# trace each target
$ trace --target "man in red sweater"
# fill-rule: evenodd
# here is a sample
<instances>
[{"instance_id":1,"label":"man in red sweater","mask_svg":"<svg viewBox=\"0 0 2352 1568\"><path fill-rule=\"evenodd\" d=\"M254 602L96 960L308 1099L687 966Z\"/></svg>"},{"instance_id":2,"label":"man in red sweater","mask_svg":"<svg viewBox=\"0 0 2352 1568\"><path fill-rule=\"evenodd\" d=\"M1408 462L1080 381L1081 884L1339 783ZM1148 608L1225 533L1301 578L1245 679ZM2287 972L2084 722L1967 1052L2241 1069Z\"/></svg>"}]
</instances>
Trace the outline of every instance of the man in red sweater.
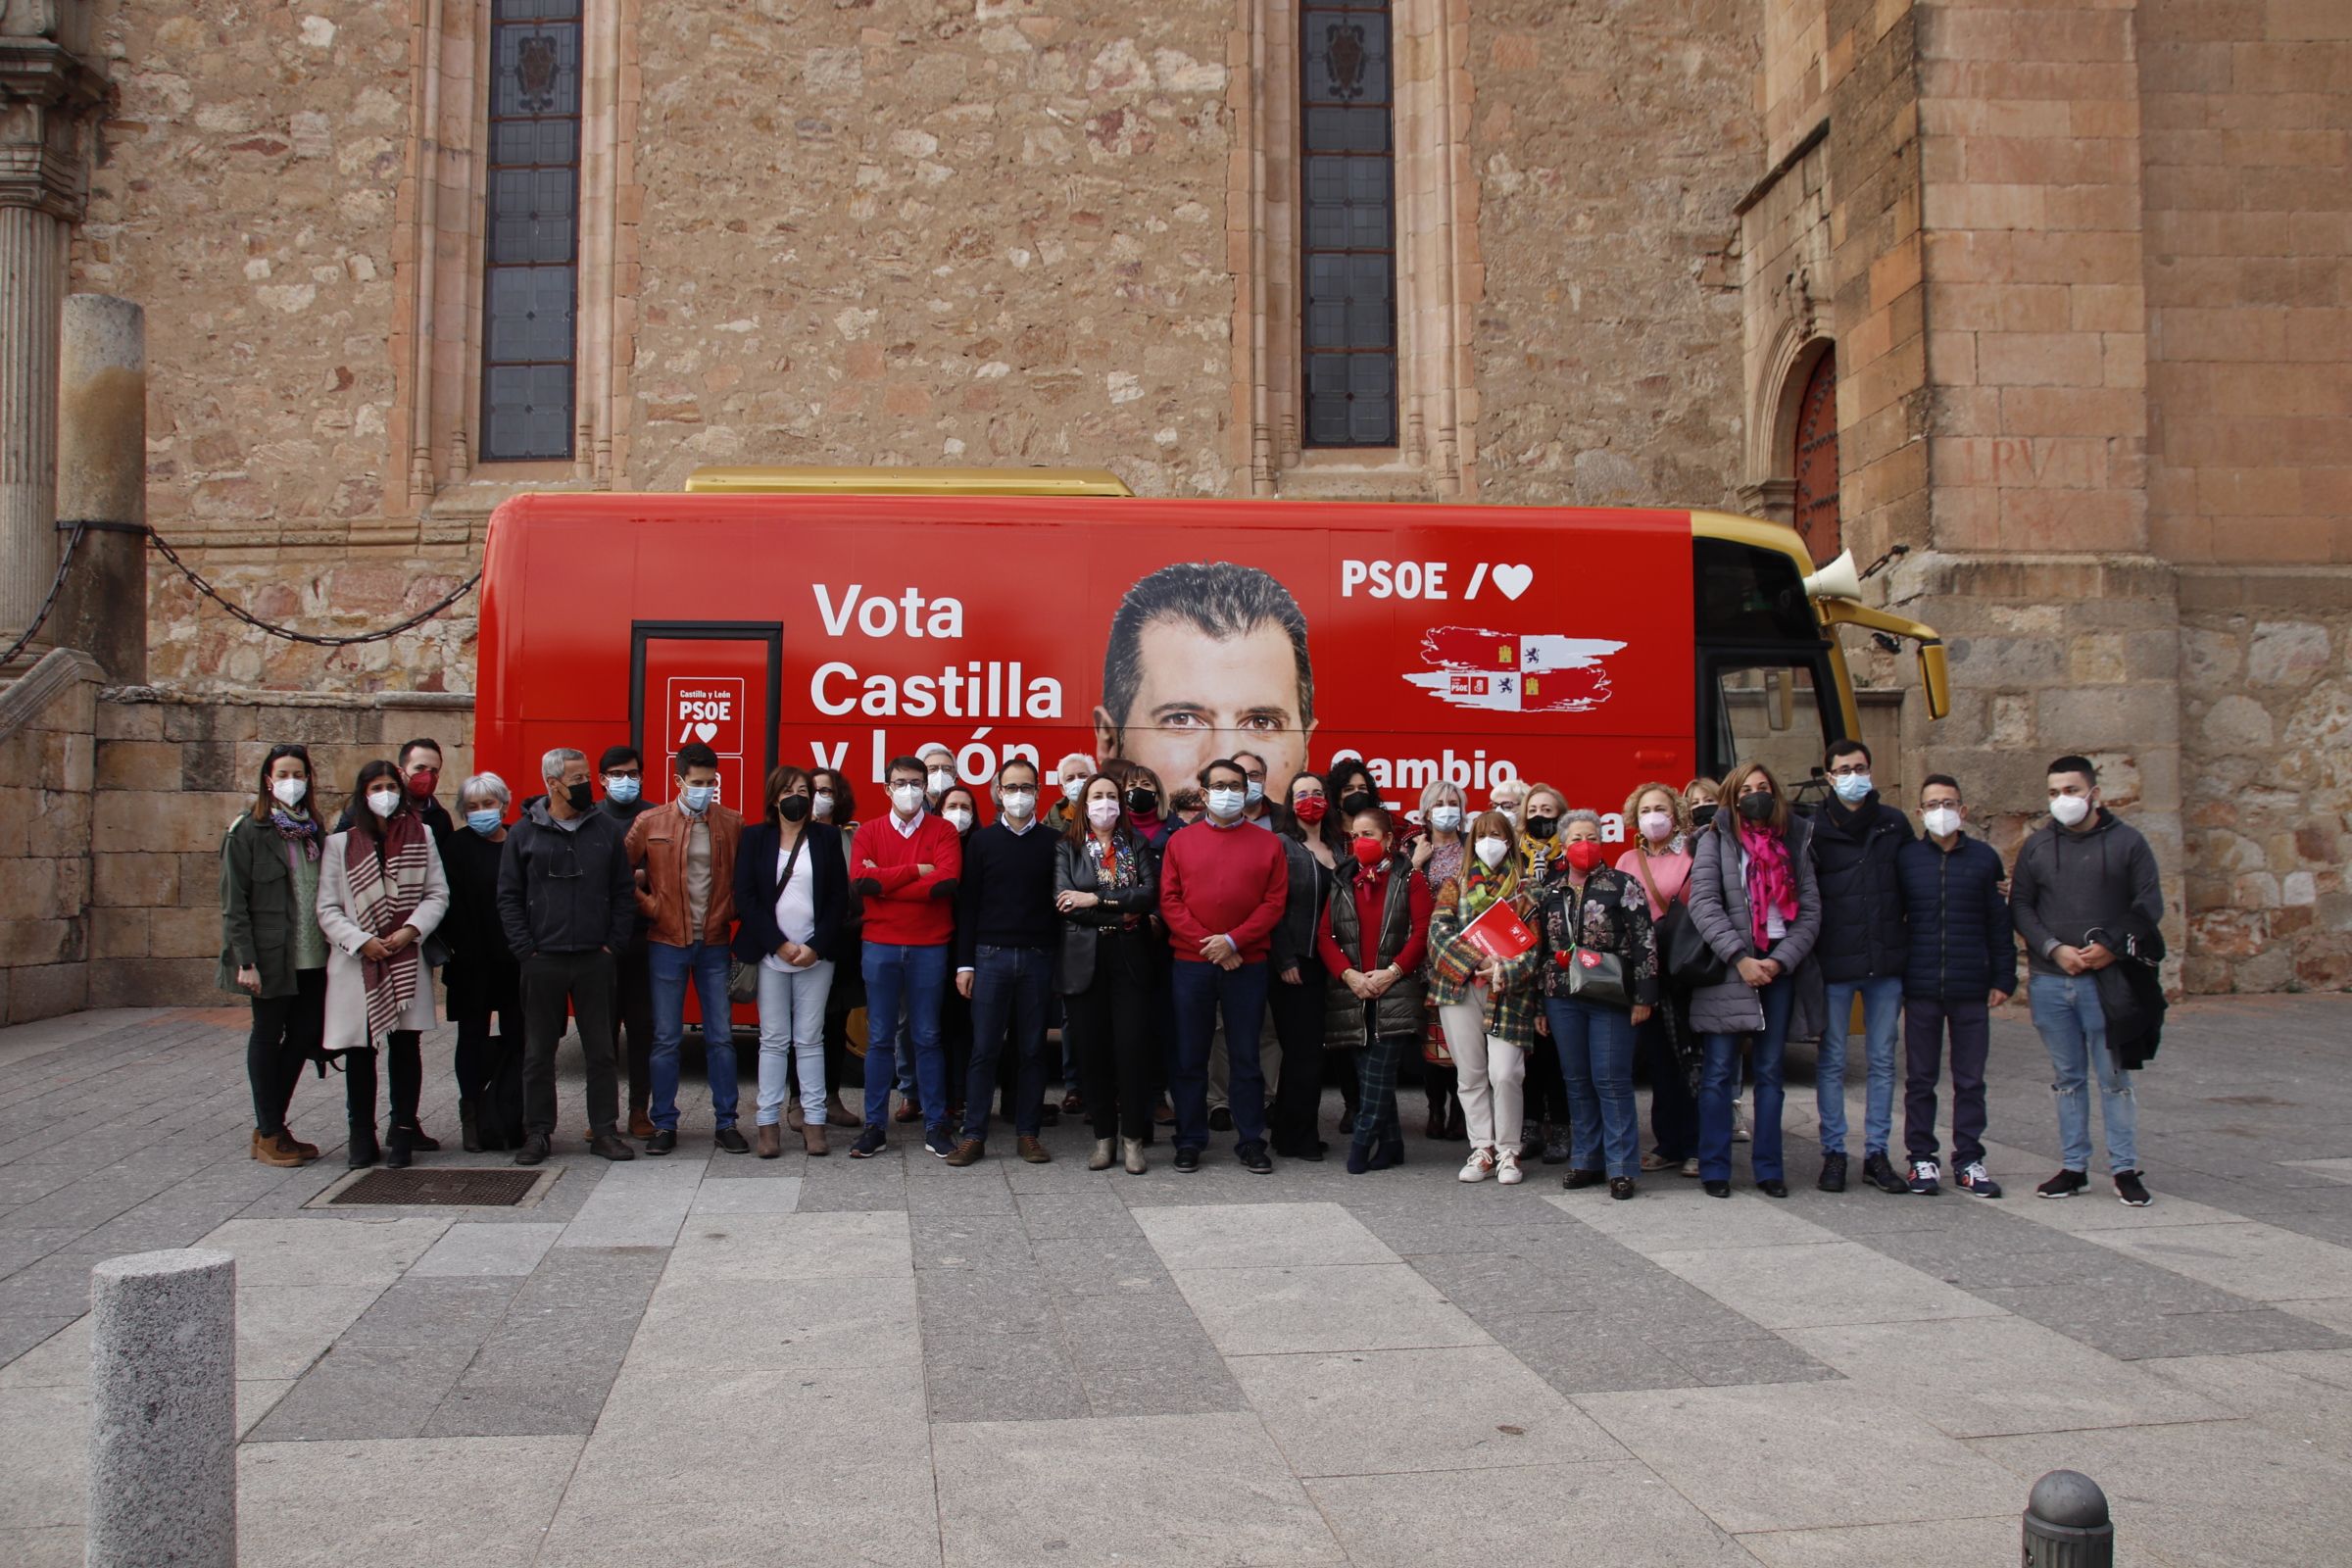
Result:
<instances>
[{"instance_id":1,"label":"man in red sweater","mask_svg":"<svg viewBox=\"0 0 2352 1568\"><path fill-rule=\"evenodd\" d=\"M912 1041L919 1102L927 1115L926 1149L944 1159L956 1147L945 1118L950 1097L939 1026L962 851L955 827L926 808L924 764L913 757L894 758L886 771L892 810L858 827L850 852L852 887L863 896L862 974L868 991L864 1128L849 1152L852 1158L868 1158L886 1148L889 1102L902 1016Z\"/></svg>"},{"instance_id":2,"label":"man in red sweater","mask_svg":"<svg viewBox=\"0 0 2352 1568\"><path fill-rule=\"evenodd\" d=\"M1251 1173L1270 1173L1264 1122L1265 1092L1258 1044L1268 990L1267 956L1271 936L1285 909L1289 873L1280 836L1256 829L1244 816L1248 777L1232 760L1218 760L1198 774L1207 802L1203 818L1170 835L1162 855L1160 904L1174 955L1172 994L1177 1033L1172 1094L1177 1116L1174 1164L1179 1172L1196 1171L1207 1139L1206 1073L1213 1027L1221 1011L1230 1058L1231 1106L1237 1133L1236 1155Z\"/></svg>"}]
</instances>

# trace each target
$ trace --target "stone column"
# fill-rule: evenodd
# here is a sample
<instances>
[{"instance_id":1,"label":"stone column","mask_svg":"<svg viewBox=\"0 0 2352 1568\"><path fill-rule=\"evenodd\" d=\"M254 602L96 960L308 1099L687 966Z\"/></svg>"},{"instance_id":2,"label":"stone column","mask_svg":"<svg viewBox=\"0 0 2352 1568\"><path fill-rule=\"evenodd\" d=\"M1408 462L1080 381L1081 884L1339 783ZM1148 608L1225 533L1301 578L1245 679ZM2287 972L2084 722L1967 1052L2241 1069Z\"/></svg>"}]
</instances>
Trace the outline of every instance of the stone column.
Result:
<instances>
[{"instance_id":1,"label":"stone column","mask_svg":"<svg viewBox=\"0 0 2352 1568\"><path fill-rule=\"evenodd\" d=\"M65 301L59 368L59 414L56 516L136 526L145 524L145 369L143 310L133 302L106 295L74 294ZM89 653L115 684L141 684L146 674L147 562L144 536L136 532L92 528L83 537L44 640Z\"/></svg>"},{"instance_id":2,"label":"stone column","mask_svg":"<svg viewBox=\"0 0 2352 1568\"><path fill-rule=\"evenodd\" d=\"M106 95L104 75L88 63L89 0L0 0L0 639L13 640L36 612L54 577L59 544L54 527L58 351L69 234L87 203L89 122Z\"/></svg>"},{"instance_id":3,"label":"stone column","mask_svg":"<svg viewBox=\"0 0 2352 1568\"><path fill-rule=\"evenodd\" d=\"M92 1269L90 1427L85 1556L92 1568L167 1563L196 1568L235 1568L236 1549L235 1260L225 1251L175 1249L108 1259Z\"/></svg>"}]
</instances>

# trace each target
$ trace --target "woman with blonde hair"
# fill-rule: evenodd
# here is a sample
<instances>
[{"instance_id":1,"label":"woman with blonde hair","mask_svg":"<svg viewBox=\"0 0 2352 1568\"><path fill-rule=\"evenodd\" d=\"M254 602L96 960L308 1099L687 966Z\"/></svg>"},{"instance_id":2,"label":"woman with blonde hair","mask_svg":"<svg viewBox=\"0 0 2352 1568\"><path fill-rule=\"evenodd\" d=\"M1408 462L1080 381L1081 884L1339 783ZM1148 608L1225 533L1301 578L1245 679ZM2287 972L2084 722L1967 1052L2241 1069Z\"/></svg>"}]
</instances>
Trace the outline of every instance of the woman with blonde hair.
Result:
<instances>
[{"instance_id":1,"label":"woman with blonde hair","mask_svg":"<svg viewBox=\"0 0 2352 1568\"><path fill-rule=\"evenodd\" d=\"M1470 825L1471 852L1438 889L1430 922L1430 988L1455 1068L1470 1152L1457 1179L1473 1184L1493 1175L1504 1186L1522 1181L1519 1162L1525 1066L1534 1042L1540 953L1536 946L1507 960L1492 957L1464 938L1465 929L1497 904L1507 904L1523 922L1532 922L1536 897L1522 880L1515 832L1506 814L1488 810Z\"/></svg>"},{"instance_id":2,"label":"woman with blonde hair","mask_svg":"<svg viewBox=\"0 0 2352 1568\"><path fill-rule=\"evenodd\" d=\"M1418 805L1420 831L1411 842L1413 869L1426 881L1434 898L1463 873L1469 853L1467 799L1461 787L1440 777L1423 790ZM1427 1004L1428 1014L1422 1042L1422 1077L1429 1109L1425 1135L1432 1140L1466 1137L1465 1111L1458 1097L1458 1074L1433 997Z\"/></svg>"},{"instance_id":3,"label":"woman with blonde hair","mask_svg":"<svg viewBox=\"0 0 2352 1568\"><path fill-rule=\"evenodd\" d=\"M1788 1197L1782 1150L1783 1055L1788 1037L1821 1027L1822 988L1808 972L1823 918L1807 819L1791 813L1786 795L1766 765L1748 760L1731 769L1721 795L1732 808L1696 845L1687 897L1691 919L1729 970L1721 984L1697 989L1691 998L1691 1022L1704 1038L1705 1058L1699 1097L1701 1178L1710 1197L1730 1197L1733 1099L1738 1088L1740 1040L1749 1038L1756 1082L1751 1166L1757 1188L1776 1200Z\"/></svg>"},{"instance_id":4,"label":"woman with blonde hair","mask_svg":"<svg viewBox=\"0 0 2352 1568\"><path fill-rule=\"evenodd\" d=\"M1691 864L1691 827L1685 793L1662 781L1638 785L1623 807L1631 844L1615 860L1615 869L1636 879L1647 897L1652 921L1658 928L1661 1004L1636 1028L1636 1058L1651 1083L1651 1149L1640 1160L1644 1172L1675 1170L1692 1178L1698 1175L1696 1083L1701 1054L1689 1024L1689 987L1677 985L1663 967L1670 909L1673 921L1688 920L1687 885Z\"/></svg>"}]
</instances>

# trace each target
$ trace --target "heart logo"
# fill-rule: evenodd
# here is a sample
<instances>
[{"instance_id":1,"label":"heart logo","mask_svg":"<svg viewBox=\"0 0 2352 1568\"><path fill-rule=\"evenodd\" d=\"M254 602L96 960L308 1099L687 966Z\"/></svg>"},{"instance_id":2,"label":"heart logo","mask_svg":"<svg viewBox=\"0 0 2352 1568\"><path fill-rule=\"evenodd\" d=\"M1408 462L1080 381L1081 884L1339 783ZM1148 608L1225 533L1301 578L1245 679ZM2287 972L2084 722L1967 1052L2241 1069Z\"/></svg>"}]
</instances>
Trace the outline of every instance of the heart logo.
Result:
<instances>
[{"instance_id":1,"label":"heart logo","mask_svg":"<svg viewBox=\"0 0 2352 1568\"><path fill-rule=\"evenodd\" d=\"M1589 969L1597 967L1599 956L1596 953L1584 952L1579 954L1579 960L1583 966Z\"/></svg>"},{"instance_id":2,"label":"heart logo","mask_svg":"<svg viewBox=\"0 0 2352 1568\"><path fill-rule=\"evenodd\" d=\"M717 725L712 722L705 721L697 723L693 728L698 740L708 744L717 732Z\"/></svg>"},{"instance_id":3,"label":"heart logo","mask_svg":"<svg viewBox=\"0 0 2352 1568\"><path fill-rule=\"evenodd\" d=\"M1531 565L1522 564L1501 564L1493 566L1490 573L1491 580L1508 599L1515 602L1532 585L1533 573Z\"/></svg>"}]
</instances>

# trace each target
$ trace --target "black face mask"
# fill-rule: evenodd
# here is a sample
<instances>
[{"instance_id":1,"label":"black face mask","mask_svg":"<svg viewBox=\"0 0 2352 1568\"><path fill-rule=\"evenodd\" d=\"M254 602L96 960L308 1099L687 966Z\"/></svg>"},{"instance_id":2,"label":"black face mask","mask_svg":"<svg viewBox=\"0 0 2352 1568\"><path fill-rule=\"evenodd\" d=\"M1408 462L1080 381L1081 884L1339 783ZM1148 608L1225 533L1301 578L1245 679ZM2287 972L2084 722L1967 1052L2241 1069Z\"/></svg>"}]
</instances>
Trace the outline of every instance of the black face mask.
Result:
<instances>
[{"instance_id":1,"label":"black face mask","mask_svg":"<svg viewBox=\"0 0 2352 1568\"><path fill-rule=\"evenodd\" d=\"M1370 793L1360 790L1354 790L1344 796L1341 803L1342 810L1350 818L1374 808L1378 804Z\"/></svg>"},{"instance_id":2,"label":"black face mask","mask_svg":"<svg viewBox=\"0 0 2352 1568\"><path fill-rule=\"evenodd\" d=\"M811 803L809 797L799 795L792 795L781 798L777 804L779 815L784 821L798 823L806 819L809 813Z\"/></svg>"},{"instance_id":3,"label":"black face mask","mask_svg":"<svg viewBox=\"0 0 2352 1568\"><path fill-rule=\"evenodd\" d=\"M592 785L585 781L564 786L564 799L574 812L584 812L590 809L594 804Z\"/></svg>"},{"instance_id":4,"label":"black face mask","mask_svg":"<svg viewBox=\"0 0 2352 1568\"><path fill-rule=\"evenodd\" d=\"M1773 815L1776 799L1773 795L1759 792L1740 796L1738 805L1739 813L1751 822L1763 823Z\"/></svg>"},{"instance_id":5,"label":"black face mask","mask_svg":"<svg viewBox=\"0 0 2352 1568\"><path fill-rule=\"evenodd\" d=\"M1558 831L1558 818L1549 816L1530 815L1525 820L1525 830L1528 835L1539 840L1550 840Z\"/></svg>"},{"instance_id":6,"label":"black face mask","mask_svg":"<svg viewBox=\"0 0 2352 1568\"><path fill-rule=\"evenodd\" d=\"M1690 807L1690 817L1694 828L1703 828L1710 825L1717 813L1717 806L1712 803L1702 803Z\"/></svg>"},{"instance_id":7,"label":"black face mask","mask_svg":"<svg viewBox=\"0 0 2352 1568\"><path fill-rule=\"evenodd\" d=\"M1124 802L1128 809L1141 814L1152 814L1157 806L1157 798L1152 791L1140 789L1132 789L1124 793Z\"/></svg>"}]
</instances>

